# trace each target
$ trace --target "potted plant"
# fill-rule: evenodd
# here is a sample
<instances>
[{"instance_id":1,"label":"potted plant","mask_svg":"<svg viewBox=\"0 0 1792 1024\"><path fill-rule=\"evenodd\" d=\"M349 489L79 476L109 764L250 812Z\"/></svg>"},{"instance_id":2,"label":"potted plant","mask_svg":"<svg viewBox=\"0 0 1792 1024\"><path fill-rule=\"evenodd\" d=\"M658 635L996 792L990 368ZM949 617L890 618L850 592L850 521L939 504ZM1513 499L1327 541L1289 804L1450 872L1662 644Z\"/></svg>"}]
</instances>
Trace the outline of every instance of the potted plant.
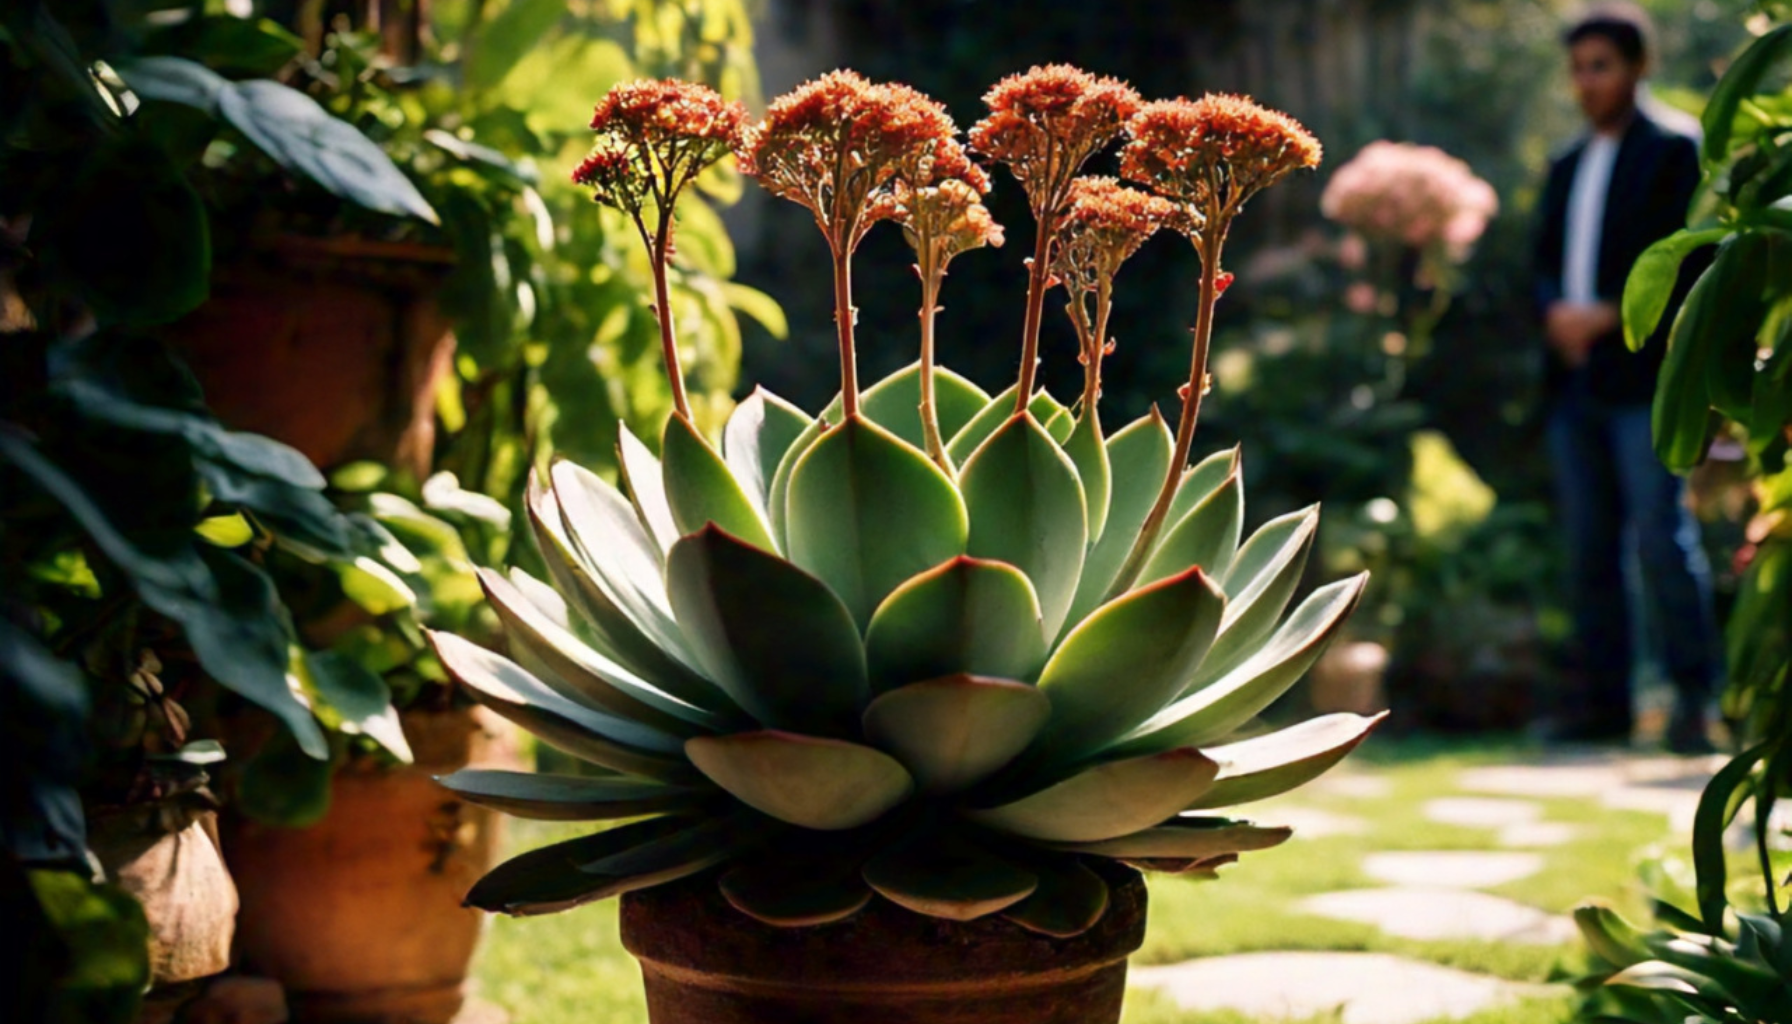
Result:
<instances>
[{"instance_id":1,"label":"potted plant","mask_svg":"<svg viewBox=\"0 0 1792 1024\"><path fill-rule=\"evenodd\" d=\"M1319 158L1319 144L1291 119L1231 95L1144 103L1123 83L1052 65L998 83L970 145L1014 173L1037 219L1019 383L993 398L933 362L932 307L950 258L1000 237L979 199L989 186L941 107L913 89L836 71L774 102L761 125L699 85L645 80L613 89L592 119L599 141L575 177L629 216L662 275L680 189L731 148L767 189L807 206L832 246L841 394L818 418L760 390L735 410L718 451L676 406L656 460L624 438L626 494L573 463L560 461L531 488L528 511L552 583L515 571L480 575L504 629L508 658L448 633L431 634L444 665L490 707L604 772L590 777L464 771L442 779L461 798L520 815L559 820L639 820L513 858L467 893L471 906L526 915L623 894L623 941L641 961L654 1021L1013 1020L1086 1022L1118 1018L1127 957L1142 939L1145 893L1134 867L1204 875L1291 832L1211 815L1311 780L1357 746L1379 719L1337 714L1245 740L1236 733L1312 664L1357 600L1364 576L1325 585L1285 616L1314 534L1313 508L1270 521L1241 544L1242 489L1234 450L1189 465L1216 300L1231 279L1219 263L1228 227L1252 194ZM1203 261L1191 370L1175 435L1155 411L1106 439L1096 415L1112 288L1119 266L1162 225L1190 236ZM916 251L923 295L920 361L861 392L856 376L851 253L881 219L898 220ZM1086 368L1084 396L1068 410L1033 387L1040 310L1050 285L1065 285ZM1121 174L1151 191L1077 175L1085 161L1125 132ZM674 323L657 304L669 379L681 379Z\"/></svg>"}]
</instances>

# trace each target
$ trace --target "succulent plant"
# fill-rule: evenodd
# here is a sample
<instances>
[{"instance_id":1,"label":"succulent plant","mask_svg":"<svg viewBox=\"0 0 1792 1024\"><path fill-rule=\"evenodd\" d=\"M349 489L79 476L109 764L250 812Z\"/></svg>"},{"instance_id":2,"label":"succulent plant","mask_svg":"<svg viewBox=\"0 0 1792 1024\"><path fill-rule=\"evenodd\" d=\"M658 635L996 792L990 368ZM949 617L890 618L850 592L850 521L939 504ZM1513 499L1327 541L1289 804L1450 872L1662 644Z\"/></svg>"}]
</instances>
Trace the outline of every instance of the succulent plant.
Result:
<instances>
[{"instance_id":1,"label":"succulent plant","mask_svg":"<svg viewBox=\"0 0 1792 1024\"><path fill-rule=\"evenodd\" d=\"M468 893L471 906L519 914L551 911L715 869L721 893L742 912L775 925L817 924L851 915L877 894L917 912L960 921L998 912L1039 933L1073 936L1101 918L1109 893L1089 858L1208 877L1242 853L1281 844L1291 833L1214 814L1291 789L1324 772L1362 741L1379 719L1336 714L1244 739L1243 730L1318 658L1362 593L1364 576L1320 586L1289 612L1317 527L1313 507L1271 520L1245 539L1240 453L1223 450L1187 467L1187 442L1206 369L1202 330L1177 435L1155 410L1106 439L1094 411L1114 267L1143 240L1123 230L1072 304L1092 376L1076 409L1018 387L995 397L924 359L859 393L853 368L849 255L871 221L894 218L910 228L930 308L945 261L927 258L928 239L958 232L946 256L1001 237L975 200L989 183L955 148L950 119L918 94L837 72L774 104L765 124L736 140L746 165L775 191L809 205L835 248L843 392L817 417L761 390L734 409L717 450L681 412L668 419L658 455L625 430L620 447L623 488L566 461L537 476L528 511L550 579L485 572L483 586L505 629L509 658L448 634L433 637L444 666L493 709L598 769L578 776L464 770L442 780L463 798L530 818L633 822L524 854L494 869ZM986 153L1022 175L1041 163L1063 178L1033 192L1075 194L1060 160L1027 161L1030 107L1085 88L1105 136L1050 151L1090 155L1137 109L1111 82L1051 67L998 85ZM1223 290L1216 241L1246 192L1158 189L1171 197L1145 227L1171 222L1204 244L1203 296ZM956 203L937 229L915 227L933 201ZM1053 220L1106 230L1113 218L1053 214ZM1155 165L1202 168L1200 150Z\"/></svg>"}]
</instances>

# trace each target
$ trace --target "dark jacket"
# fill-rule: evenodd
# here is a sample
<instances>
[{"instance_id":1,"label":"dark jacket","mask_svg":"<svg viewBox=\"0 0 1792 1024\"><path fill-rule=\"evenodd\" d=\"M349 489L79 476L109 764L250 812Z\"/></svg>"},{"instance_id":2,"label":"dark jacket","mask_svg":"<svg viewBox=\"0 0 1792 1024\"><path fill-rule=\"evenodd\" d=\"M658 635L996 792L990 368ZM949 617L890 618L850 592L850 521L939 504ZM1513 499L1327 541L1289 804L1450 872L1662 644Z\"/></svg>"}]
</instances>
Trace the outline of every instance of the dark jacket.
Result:
<instances>
[{"instance_id":1,"label":"dark jacket","mask_svg":"<svg viewBox=\"0 0 1792 1024\"><path fill-rule=\"evenodd\" d=\"M1671 130L1639 111L1623 136L1615 158L1604 213L1595 288L1598 300L1618 303L1632 267L1645 248L1685 226L1686 213L1700 179L1697 141ZM1665 352L1665 334L1683 294L1701 262L1689 261L1675 300L1656 335L1640 353L1629 353L1619 331L1601 339L1592 349L1584 369L1589 396L1615 404L1647 404L1653 399L1656 377ZM1539 318L1562 296L1562 276L1570 188L1587 142L1582 139L1553 160L1540 205L1536 236L1534 293ZM1548 384L1551 395L1561 390L1571 373L1551 348L1548 358Z\"/></svg>"}]
</instances>

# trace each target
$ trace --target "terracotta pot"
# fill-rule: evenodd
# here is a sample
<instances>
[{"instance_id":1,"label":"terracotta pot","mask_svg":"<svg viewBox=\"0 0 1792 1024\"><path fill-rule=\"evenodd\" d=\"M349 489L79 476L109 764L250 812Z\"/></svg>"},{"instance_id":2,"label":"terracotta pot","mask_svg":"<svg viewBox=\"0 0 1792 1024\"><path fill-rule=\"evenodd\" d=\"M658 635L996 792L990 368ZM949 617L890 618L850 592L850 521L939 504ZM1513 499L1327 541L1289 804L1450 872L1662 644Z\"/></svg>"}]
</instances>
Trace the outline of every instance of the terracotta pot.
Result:
<instances>
[{"instance_id":1,"label":"terracotta pot","mask_svg":"<svg viewBox=\"0 0 1792 1024\"><path fill-rule=\"evenodd\" d=\"M1347 712L1364 715L1371 715L1387 709L1384 682L1389 662L1389 652L1380 644L1368 640L1336 644L1327 649L1313 666L1309 677L1310 695L1314 710L1322 713Z\"/></svg>"},{"instance_id":2,"label":"terracotta pot","mask_svg":"<svg viewBox=\"0 0 1792 1024\"><path fill-rule=\"evenodd\" d=\"M157 827L154 814L128 813L97 818L91 825L90 845L108 877L142 905L149 927L151 985L160 988L216 974L227 969L238 907L238 893L220 855L215 812L196 812L184 827L172 833Z\"/></svg>"},{"instance_id":3,"label":"terracotta pot","mask_svg":"<svg viewBox=\"0 0 1792 1024\"><path fill-rule=\"evenodd\" d=\"M462 1007L465 976L482 930L482 915L461 905L465 892L496 862L500 820L493 812L461 803L431 778L467 765L517 767L513 730L483 709L404 713L405 732L417 760L400 769L348 768L336 776L329 815L312 828L288 829L230 819L224 833L226 855L242 896L237 948L243 970L281 981L296 1021L447 1024Z\"/></svg>"},{"instance_id":4,"label":"terracotta pot","mask_svg":"<svg viewBox=\"0 0 1792 1024\"><path fill-rule=\"evenodd\" d=\"M434 390L451 367L454 344L450 321L434 300L452 260L452 250L412 244L282 236L256 248L249 257L215 270L209 301L165 331L165 337L193 370L215 415L230 427L265 434L295 447L323 468L363 458L401 466L421 477L428 471L434 443Z\"/></svg>"},{"instance_id":5,"label":"terracotta pot","mask_svg":"<svg viewBox=\"0 0 1792 1024\"><path fill-rule=\"evenodd\" d=\"M711 875L626 894L621 909L622 944L640 961L651 1024L1112 1024L1120 1018L1128 957L1143 942L1147 891L1136 872L1116 867L1108 874L1113 901L1100 923L1081 936L1061 941L1032 933L996 916L962 923L918 915L879 898L851 919L832 925L795 929L769 927L736 911L722 899Z\"/></svg>"}]
</instances>

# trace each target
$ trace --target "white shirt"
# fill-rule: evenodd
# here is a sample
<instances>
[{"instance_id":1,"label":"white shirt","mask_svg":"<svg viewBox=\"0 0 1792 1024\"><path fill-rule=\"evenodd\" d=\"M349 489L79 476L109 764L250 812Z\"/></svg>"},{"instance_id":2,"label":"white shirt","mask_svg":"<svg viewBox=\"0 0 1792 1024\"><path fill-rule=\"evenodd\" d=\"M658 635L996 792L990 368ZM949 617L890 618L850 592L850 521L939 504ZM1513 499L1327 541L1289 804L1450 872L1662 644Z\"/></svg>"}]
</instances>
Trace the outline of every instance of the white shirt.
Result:
<instances>
[{"instance_id":1,"label":"white shirt","mask_svg":"<svg viewBox=\"0 0 1792 1024\"><path fill-rule=\"evenodd\" d=\"M1605 210L1612 170L1619 144L1618 136L1594 133L1589 139L1579 159L1569 193L1562 282L1563 297L1569 303L1590 303L1598 301L1597 288L1598 261Z\"/></svg>"}]
</instances>

